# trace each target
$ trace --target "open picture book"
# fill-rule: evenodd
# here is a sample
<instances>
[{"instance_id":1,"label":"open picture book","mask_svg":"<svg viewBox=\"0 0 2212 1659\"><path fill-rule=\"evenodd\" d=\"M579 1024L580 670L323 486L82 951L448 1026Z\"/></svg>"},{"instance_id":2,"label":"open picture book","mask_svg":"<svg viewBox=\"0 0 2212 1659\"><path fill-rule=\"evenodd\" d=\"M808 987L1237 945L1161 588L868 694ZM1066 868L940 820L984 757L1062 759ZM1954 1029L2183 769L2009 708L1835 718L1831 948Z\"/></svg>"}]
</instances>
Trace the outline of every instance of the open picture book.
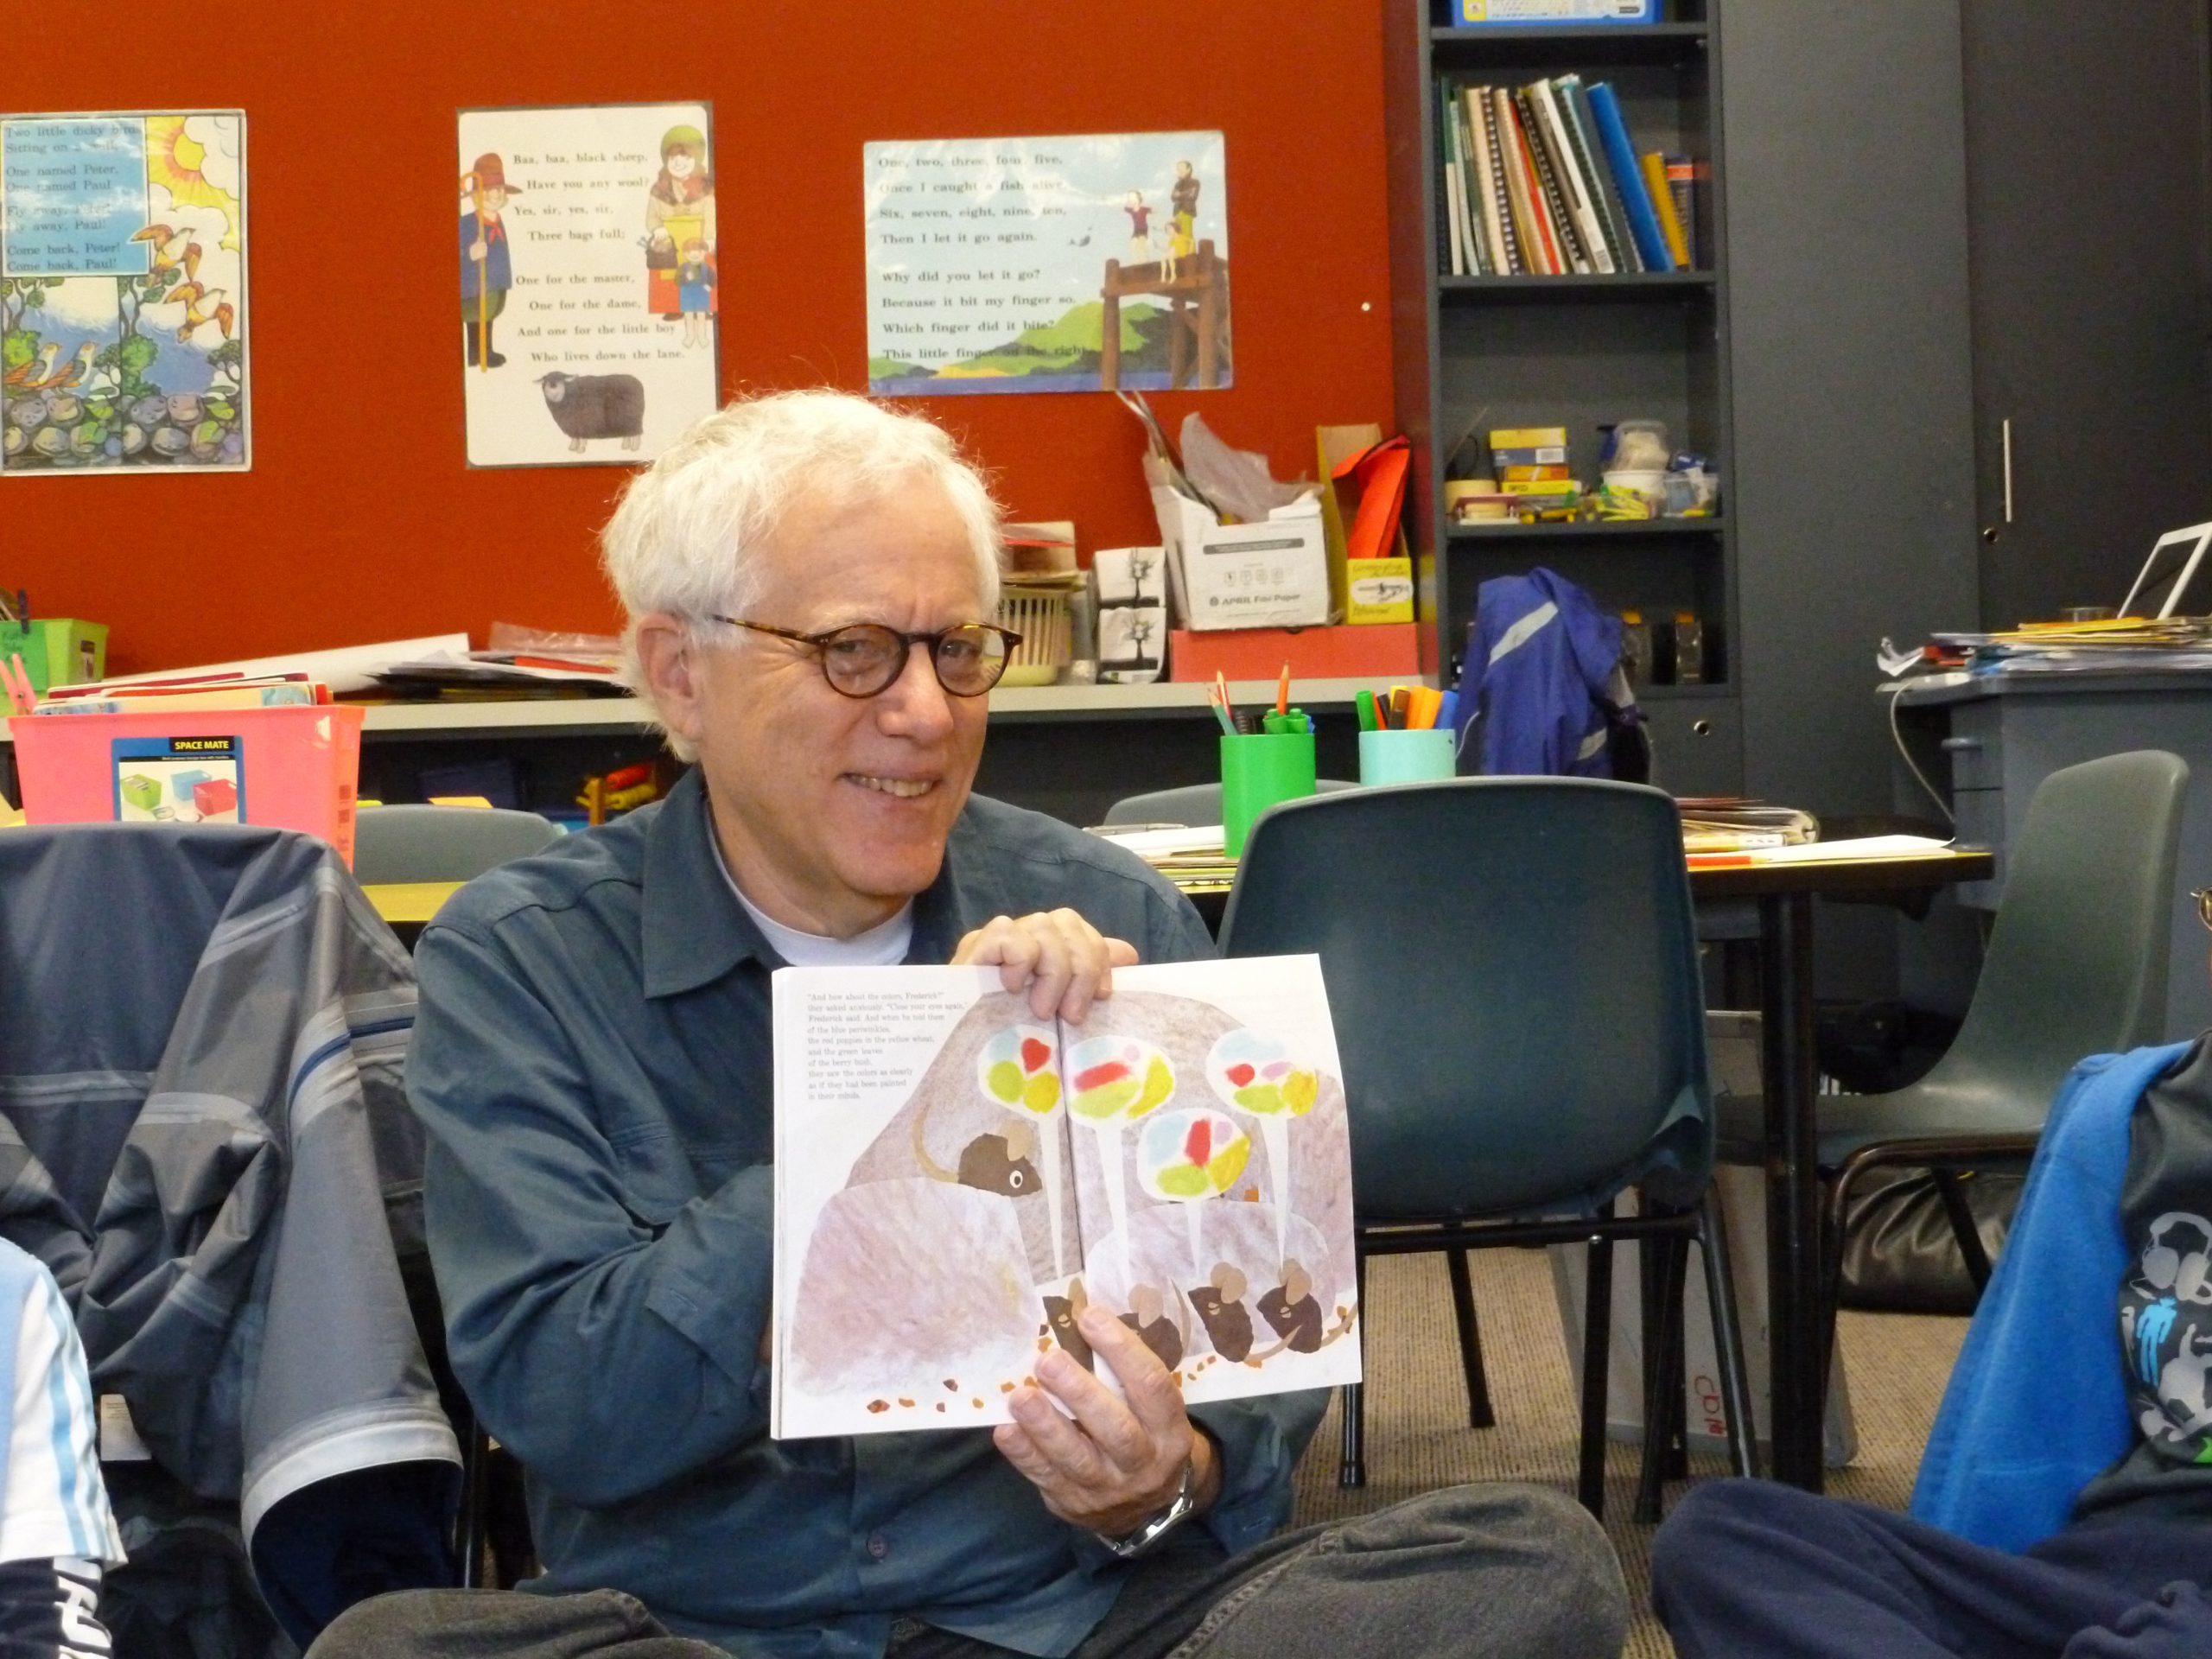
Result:
<instances>
[{"instance_id":1,"label":"open picture book","mask_svg":"<svg viewBox=\"0 0 2212 1659\"><path fill-rule=\"evenodd\" d=\"M1055 1343L1118 1387L1076 1328L1076 1313L1101 1303L1128 1323L1173 1373L1189 1404L1360 1380L1349 1143L1341 1073L1318 957L1305 956L1123 968L1081 1025L1039 1020L992 968L781 969L773 976L776 1177L772 1434L785 1438L982 1426L1009 1421L1008 1399Z\"/></svg>"}]
</instances>

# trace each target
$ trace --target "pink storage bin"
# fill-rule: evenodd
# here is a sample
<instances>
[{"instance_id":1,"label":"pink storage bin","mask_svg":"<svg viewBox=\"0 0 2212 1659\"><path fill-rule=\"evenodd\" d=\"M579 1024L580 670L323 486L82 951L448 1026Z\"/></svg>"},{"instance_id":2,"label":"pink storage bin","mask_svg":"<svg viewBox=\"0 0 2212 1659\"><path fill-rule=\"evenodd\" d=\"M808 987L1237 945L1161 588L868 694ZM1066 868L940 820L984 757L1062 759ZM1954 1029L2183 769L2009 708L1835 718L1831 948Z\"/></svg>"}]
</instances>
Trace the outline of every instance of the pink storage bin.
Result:
<instances>
[{"instance_id":1,"label":"pink storage bin","mask_svg":"<svg viewBox=\"0 0 2212 1659\"><path fill-rule=\"evenodd\" d=\"M123 778L166 777L189 766L213 776L224 787L199 783L187 791L200 817L236 810L238 821L303 830L330 842L350 867L353 861L362 711L359 706L327 704L161 713L21 716L10 720L26 817L32 824L142 820L149 815L134 801L125 804ZM156 816L188 823L193 817L165 804Z\"/></svg>"}]
</instances>

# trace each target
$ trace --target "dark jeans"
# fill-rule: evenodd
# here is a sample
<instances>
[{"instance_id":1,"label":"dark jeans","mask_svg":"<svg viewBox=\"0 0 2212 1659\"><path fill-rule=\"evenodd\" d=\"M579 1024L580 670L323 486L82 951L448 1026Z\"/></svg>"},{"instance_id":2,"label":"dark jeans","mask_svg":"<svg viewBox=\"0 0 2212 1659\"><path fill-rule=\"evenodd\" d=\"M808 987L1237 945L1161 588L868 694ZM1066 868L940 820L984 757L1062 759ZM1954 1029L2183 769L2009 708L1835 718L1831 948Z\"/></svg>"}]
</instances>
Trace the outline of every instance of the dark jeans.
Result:
<instances>
[{"instance_id":1,"label":"dark jeans","mask_svg":"<svg viewBox=\"0 0 2212 1659\"><path fill-rule=\"evenodd\" d=\"M1211 1659L1345 1659L1370 1651L1409 1659L1492 1653L1539 1659L1617 1659L1629 1621L1624 1587L1611 1548L1588 1515L1563 1495L1532 1487L1487 1484L1448 1488L1351 1521L1289 1532L1232 1559L1195 1535L1139 1562L1105 1619L1076 1648L1074 1659L1145 1659L1205 1654ZM359 1605L334 1623L310 1650L310 1659L718 1659L720 1649L668 1637L632 1599L608 1592L553 1599L518 1592L431 1591L394 1593ZM892 1638L892 1659L987 1659L1008 1650L905 1620Z\"/></svg>"},{"instance_id":2,"label":"dark jeans","mask_svg":"<svg viewBox=\"0 0 2212 1659\"><path fill-rule=\"evenodd\" d=\"M1916 1659L1919 1655L1964 1659L2201 1659L2212 1653L2212 1527L2198 1521L2114 1519L2073 1526L2018 1554L1974 1543L1897 1514L1768 1482L1728 1480L1695 1488L1681 1501L1653 1541L1654 1603L1682 1659L1792 1656L1796 1659Z\"/></svg>"}]
</instances>

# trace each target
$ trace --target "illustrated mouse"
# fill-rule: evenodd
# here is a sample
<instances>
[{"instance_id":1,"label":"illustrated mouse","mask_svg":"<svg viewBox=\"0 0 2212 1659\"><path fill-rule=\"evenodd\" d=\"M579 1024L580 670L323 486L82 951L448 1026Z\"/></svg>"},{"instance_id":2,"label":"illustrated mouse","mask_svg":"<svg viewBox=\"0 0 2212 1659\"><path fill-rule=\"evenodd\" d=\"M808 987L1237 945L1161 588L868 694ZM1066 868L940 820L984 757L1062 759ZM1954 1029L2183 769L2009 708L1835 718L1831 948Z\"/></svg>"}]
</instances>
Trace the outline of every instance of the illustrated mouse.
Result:
<instances>
[{"instance_id":1,"label":"illustrated mouse","mask_svg":"<svg viewBox=\"0 0 2212 1659\"><path fill-rule=\"evenodd\" d=\"M971 1139L960 1153L957 1170L948 1170L930 1154L925 1139L929 1111L926 1108L913 1119L912 1146L922 1173L934 1180L963 1185L982 1191L1019 1198L1041 1192L1041 1179L1031 1159L1037 1148L1034 1127L1026 1121L1012 1120L1003 1132L984 1132Z\"/></svg>"},{"instance_id":2,"label":"illustrated mouse","mask_svg":"<svg viewBox=\"0 0 2212 1659\"><path fill-rule=\"evenodd\" d=\"M1189 1290L1186 1294L1198 1313L1215 1351L1231 1363L1243 1361L1251 1352L1254 1334L1250 1314L1242 1301L1247 1289L1246 1277L1230 1263L1224 1262L1215 1264L1208 1285Z\"/></svg>"},{"instance_id":3,"label":"illustrated mouse","mask_svg":"<svg viewBox=\"0 0 2212 1659\"><path fill-rule=\"evenodd\" d=\"M1076 1325L1076 1317L1087 1304L1087 1294L1080 1278L1071 1281L1067 1297L1046 1295L1043 1299L1052 1336L1071 1356L1088 1370L1095 1370L1093 1351Z\"/></svg>"},{"instance_id":4,"label":"illustrated mouse","mask_svg":"<svg viewBox=\"0 0 2212 1659\"><path fill-rule=\"evenodd\" d=\"M1131 1328L1170 1371L1178 1368L1183 1357L1185 1344L1175 1322L1164 1316L1164 1299L1160 1290L1149 1284L1139 1283L1130 1292L1131 1312L1122 1316L1122 1322Z\"/></svg>"}]
</instances>

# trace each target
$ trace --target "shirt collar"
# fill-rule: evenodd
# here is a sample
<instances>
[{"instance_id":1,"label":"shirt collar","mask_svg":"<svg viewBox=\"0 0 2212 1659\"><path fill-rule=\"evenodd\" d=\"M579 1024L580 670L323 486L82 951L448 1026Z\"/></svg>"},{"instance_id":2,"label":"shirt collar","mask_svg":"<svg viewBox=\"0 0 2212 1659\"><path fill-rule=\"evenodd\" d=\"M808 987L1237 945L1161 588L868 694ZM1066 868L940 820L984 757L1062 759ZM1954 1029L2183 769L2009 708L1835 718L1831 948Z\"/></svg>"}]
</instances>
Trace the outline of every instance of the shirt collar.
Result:
<instances>
[{"instance_id":1,"label":"shirt collar","mask_svg":"<svg viewBox=\"0 0 2212 1659\"><path fill-rule=\"evenodd\" d=\"M738 900L718 859L703 773L694 766L674 787L646 830L641 892L641 952L645 995L650 999L677 995L709 984L749 959L772 969L785 965ZM937 879L916 898L908 963L944 963L949 961L960 934L956 862L965 823L965 813L954 827Z\"/></svg>"}]
</instances>

